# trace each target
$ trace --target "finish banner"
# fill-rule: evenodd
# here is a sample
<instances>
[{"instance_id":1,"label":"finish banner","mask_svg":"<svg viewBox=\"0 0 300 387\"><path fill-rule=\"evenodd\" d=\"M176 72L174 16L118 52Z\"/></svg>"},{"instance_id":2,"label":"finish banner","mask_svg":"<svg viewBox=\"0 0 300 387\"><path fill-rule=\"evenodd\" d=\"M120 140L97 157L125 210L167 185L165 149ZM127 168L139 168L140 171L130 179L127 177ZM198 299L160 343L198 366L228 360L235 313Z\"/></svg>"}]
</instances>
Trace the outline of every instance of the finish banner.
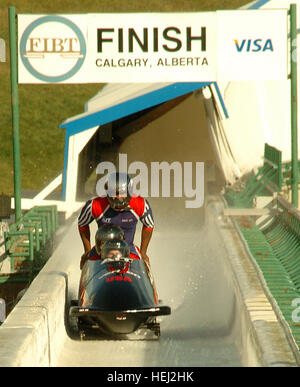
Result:
<instances>
[{"instance_id":1,"label":"finish banner","mask_svg":"<svg viewBox=\"0 0 300 387\"><path fill-rule=\"evenodd\" d=\"M246 10L244 11L229 11L181 13L149 13L40 15L27 14L18 16L19 83L99 83L128 82L190 82L226 80L277 80L287 79L288 48L287 43L287 10Z\"/></svg>"}]
</instances>

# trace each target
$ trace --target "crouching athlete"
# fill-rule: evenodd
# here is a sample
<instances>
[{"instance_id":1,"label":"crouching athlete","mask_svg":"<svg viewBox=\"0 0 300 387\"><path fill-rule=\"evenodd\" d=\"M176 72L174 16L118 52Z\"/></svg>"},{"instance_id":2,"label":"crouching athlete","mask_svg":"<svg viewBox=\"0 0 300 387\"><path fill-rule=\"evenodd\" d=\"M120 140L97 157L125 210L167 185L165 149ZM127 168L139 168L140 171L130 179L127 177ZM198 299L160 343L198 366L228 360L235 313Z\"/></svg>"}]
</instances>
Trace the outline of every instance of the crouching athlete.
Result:
<instances>
[{"instance_id":1,"label":"crouching athlete","mask_svg":"<svg viewBox=\"0 0 300 387\"><path fill-rule=\"evenodd\" d=\"M101 251L103 246L106 241L117 239L118 240L125 240L125 235L123 231L119 226L109 224L105 224L100 226L96 232L95 237L95 244L88 254L83 254L81 260L80 265L80 269L82 269L84 265L87 260L99 260L104 258L101 255Z\"/></svg>"},{"instance_id":2,"label":"crouching athlete","mask_svg":"<svg viewBox=\"0 0 300 387\"><path fill-rule=\"evenodd\" d=\"M128 244L130 248L130 258L138 259L142 258L150 267L150 262L147 253L148 246L151 239L154 226L152 211L147 200L139 196L132 195L132 188L133 184L131 179L126 173L116 172L109 175L105 186L106 196L95 198L87 201L82 209L78 219L78 229L83 243L84 251L82 258L83 261L91 250L90 235L90 231L89 224L95 219L99 227L104 224L113 224L119 226L124 232L125 236L125 240ZM133 243L138 219L142 222L143 226L142 228L140 250Z\"/></svg>"}]
</instances>

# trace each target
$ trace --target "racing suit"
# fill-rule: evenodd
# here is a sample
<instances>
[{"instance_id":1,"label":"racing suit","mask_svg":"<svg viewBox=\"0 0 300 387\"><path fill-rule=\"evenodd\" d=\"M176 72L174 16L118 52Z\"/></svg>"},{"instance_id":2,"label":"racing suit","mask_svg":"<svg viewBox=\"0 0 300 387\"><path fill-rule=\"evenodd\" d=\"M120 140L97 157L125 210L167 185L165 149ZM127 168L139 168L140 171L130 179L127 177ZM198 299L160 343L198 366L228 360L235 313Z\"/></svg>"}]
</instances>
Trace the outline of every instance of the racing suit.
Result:
<instances>
[{"instance_id":1,"label":"racing suit","mask_svg":"<svg viewBox=\"0 0 300 387\"><path fill-rule=\"evenodd\" d=\"M125 240L128 244L130 248L130 257L139 259L141 256L138 248L134 244L134 237L138 220L142 221L143 229L152 232L154 225L153 217L151 208L147 200L139 196L132 196L126 208L121 211L117 211L110 207L107 197L98 197L94 199L88 200L82 209L78 219L78 225L79 231L83 231L89 228L89 224L95 219L98 225L107 224L112 224L120 226L123 230L125 235Z\"/></svg>"}]
</instances>

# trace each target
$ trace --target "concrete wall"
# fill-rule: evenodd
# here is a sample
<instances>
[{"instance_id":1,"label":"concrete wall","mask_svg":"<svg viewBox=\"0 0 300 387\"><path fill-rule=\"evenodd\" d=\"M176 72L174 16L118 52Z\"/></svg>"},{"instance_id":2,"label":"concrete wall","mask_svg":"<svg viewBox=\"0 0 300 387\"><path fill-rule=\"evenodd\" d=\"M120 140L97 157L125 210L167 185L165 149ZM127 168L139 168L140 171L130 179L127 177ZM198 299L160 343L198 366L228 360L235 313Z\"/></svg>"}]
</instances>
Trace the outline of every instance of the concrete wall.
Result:
<instances>
[{"instance_id":1,"label":"concrete wall","mask_svg":"<svg viewBox=\"0 0 300 387\"><path fill-rule=\"evenodd\" d=\"M78 281L80 252L72 248L74 236L76 229L76 220L74 225L68 229L60 229L59 233L65 234L63 240L59 245L50 259L33 282L30 287L0 328L0 366L50 366L52 359L56 357L59 350L62 344L62 340L66 334L65 325L65 317L66 297L70 280Z\"/></svg>"}]
</instances>

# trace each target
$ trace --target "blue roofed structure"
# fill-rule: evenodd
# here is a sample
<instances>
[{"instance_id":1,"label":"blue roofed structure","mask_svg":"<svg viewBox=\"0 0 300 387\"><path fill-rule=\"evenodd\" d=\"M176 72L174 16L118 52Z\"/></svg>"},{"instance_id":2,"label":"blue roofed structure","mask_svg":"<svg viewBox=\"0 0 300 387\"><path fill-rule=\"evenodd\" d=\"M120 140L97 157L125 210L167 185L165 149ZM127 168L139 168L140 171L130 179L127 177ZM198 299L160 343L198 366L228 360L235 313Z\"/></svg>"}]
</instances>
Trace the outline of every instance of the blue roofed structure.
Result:
<instances>
[{"instance_id":1,"label":"blue roofed structure","mask_svg":"<svg viewBox=\"0 0 300 387\"><path fill-rule=\"evenodd\" d=\"M78 161L70 157L70 147L72 147L72 153L74 156L74 144L71 139L81 134L80 146L76 148L77 159L79 153L91 137L99 129L104 125L130 115L144 110L206 87L213 83L220 106L222 106L224 116L229 117L219 89L215 82L195 82L193 83L170 83L114 84L108 84L94 97L88 101L85 106L85 112L70 118L63 122L60 127L66 130L65 150L64 161L62 200L66 200L69 195L74 199L76 195L73 187L68 193L68 180L72 181L71 186L76 179L77 173L74 175L74 168L78 167Z\"/></svg>"}]
</instances>

